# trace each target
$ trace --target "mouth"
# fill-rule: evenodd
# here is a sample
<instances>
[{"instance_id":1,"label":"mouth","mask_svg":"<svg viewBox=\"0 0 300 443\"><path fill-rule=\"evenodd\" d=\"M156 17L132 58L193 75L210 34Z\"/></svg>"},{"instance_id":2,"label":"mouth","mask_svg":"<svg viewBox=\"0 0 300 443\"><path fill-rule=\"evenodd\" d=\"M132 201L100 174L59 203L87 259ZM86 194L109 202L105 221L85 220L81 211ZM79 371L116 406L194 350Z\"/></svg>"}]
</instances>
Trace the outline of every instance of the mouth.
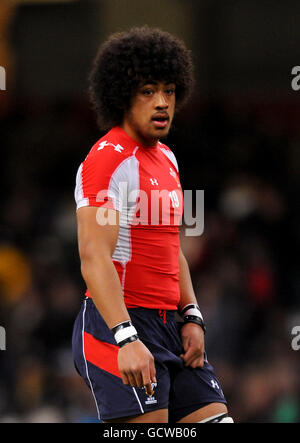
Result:
<instances>
[{"instance_id":1,"label":"mouth","mask_svg":"<svg viewBox=\"0 0 300 443\"><path fill-rule=\"evenodd\" d=\"M170 119L168 115L166 114L157 114L151 118L154 124L157 129L164 129L168 124Z\"/></svg>"}]
</instances>

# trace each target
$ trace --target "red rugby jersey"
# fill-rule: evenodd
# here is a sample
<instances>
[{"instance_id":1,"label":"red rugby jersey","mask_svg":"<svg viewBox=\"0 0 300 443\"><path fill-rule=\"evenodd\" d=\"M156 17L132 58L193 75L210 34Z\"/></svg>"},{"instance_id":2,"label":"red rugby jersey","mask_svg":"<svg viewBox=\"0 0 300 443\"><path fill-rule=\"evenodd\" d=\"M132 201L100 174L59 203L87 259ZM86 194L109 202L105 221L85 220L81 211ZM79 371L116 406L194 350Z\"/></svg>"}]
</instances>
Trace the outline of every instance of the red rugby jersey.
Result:
<instances>
[{"instance_id":1,"label":"red rugby jersey","mask_svg":"<svg viewBox=\"0 0 300 443\"><path fill-rule=\"evenodd\" d=\"M154 147L147 147L137 143L121 127L116 127L111 130L94 145L78 170L76 180L75 197L77 209L84 206L103 206L121 211L121 220L117 244L112 258L121 282L125 303L128 308L137 307L171 310L177 309L180 296L179 285L179 266L178 259L180 243L179 238L179 230L183 209L183 196L178 173L178 166L174 155L168 147L160 142ZM90 296L88 289L86 295Z\"/></svg>"}]
</instances>

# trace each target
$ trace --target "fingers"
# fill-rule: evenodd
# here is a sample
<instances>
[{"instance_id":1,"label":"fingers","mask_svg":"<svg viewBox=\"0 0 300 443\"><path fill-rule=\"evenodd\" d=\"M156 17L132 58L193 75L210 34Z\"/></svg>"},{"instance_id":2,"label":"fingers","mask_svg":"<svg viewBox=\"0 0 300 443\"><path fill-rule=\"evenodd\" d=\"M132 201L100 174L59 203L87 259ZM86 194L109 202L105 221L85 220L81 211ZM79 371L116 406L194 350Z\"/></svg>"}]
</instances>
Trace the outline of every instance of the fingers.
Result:
<instances>
[{"instance_id":1,"label":"fingers","mask_svg":"<svg viewBox=\"0 0 300 443\"><path fill-rule=\"evenodd\" d=\"M154 359L152 359L147 367L145 367L142 373L143 381L143 386L145 386L146 394L149 395L153 395L152 385L151 382L157 383L156 376L156 372L154 363Z\"/></svg>"},{"instance_id":2,"label":"fingers","mask_svg":"<svg viewBox=\"0 0 300 443\"><path fill-rule=\"evenodd\" d=\"M149 396L153 394L151 382L157 383L156 376L156 372L153 357L148 363L143 366L136 368L132 368L122 372L121 374L123 383L133 387L138 387L140 388L145 386L146 392Z\"/></svg>"},{"instance_id":3,"label":"fingers","mask_svg":"<svg viewBox=\"0 0 300 443\"><path fill-rule=\"evenodd\" d=\"M150 375L150 371L149 364L142 369L142 385L145 386L146 393L149 395L151 394L152 390Z\"/></svg>"},{"instance_id":4,"label":"fingers","mask_svg":"<svg viewBox=\"0 0 300 443\"><path fill-rule=\"evenodd\" d=\"M129 381L129 385L135 387L139 386L138 385L135 375L133 372L128 372L127 374Z\"/></svg>"},{"instance_id":5,"label":"fingers","mask_svg":"<svg viewBox=\"0 0 300 443\"><path fill-rule=\"evenodd\" d=\"M190 366L193 368L202 367L204 366L204 358L202 357L197 359L195 359L191 364L190 362Z\"/></svg>"},{"instance_id":6,"label":"fingers","mask_svg":"<svg viewBox=\"0 0 300 443\"><path fill-rule=\"evenodd\" d=\"M152 382L157 383L156 374L156 370L154 362L154 358L150 363L150 377L151 381L154 381Z\"/></svg>"},{"instance_id":7,"label":"fingers","mask_svg":"<svg viewBox=\"0 0 300 443\"><path fill-rule=\"evenodd\" d=\"M179 356L184 360L185 364L185 366L190 366L194 368L197 367L202 367L204 364L204 352L203 352L197 348L196 349L191 347L186 351L185 355L184 353Z\"/></svg>"},{"instance_id":8,"label":"fingers","mask_svg":"<svg viewBox=\"0 0 300 443\"><path fill-rule=\"evenodd\" d=\"M144 383L145 389L146 394L150 396L153 395L153 391L152 386L150 381Z\"/></svg>"},{"instance_id":9,"label":"fingers","mask_svg":"<svg viewBox=\"0 0 300 443\"><path fill-rule=\"evenodd\" d=\"M123 384L128 385L130 385L130 382L128 377L125 373L121 373L122 379Z\"/></svg>"},{"instance_id":10,"label":"fingers","mask_svg":"<svg viewBox=\"0 0 300 443\"><path fill-rule=\"evenodd\" d=\"M143 379L141 373L132 371L127 371L125 374L123 371L122 378L123 384L125 384L134 387L142 387L144 386Z\"/></svg>"},{"instance_id":11,"label":"fingers","mask_svg":"<svg viewBox=\"0 0 300 443\"><path fill-rule=\"evenodd\" d=\"M197 349L193 349L192 347L189 347L183 355L182 353L182 357L186 365L187 365L197 357L201 356L197 353Z\"/></svg>"},{"instance_id":12,"label":"fingers","mask_svg":"<svg viewBox=\"0 0 300 443\"><path fill-rule=\"evenodd\" d=\"M191 366L193 368L199 367L203 367L204 365L204 358L202 357L197 358L193 357L188 360L185 360L185 356L183 353L180 357L184 360L185 366Z\"/></svg>"},{"instance_id":13,"label":"fingers","mask_svg":"<svg viewBox=\"0 0 300 443\"><path fill-rule=\"evenodd\" d=\"M142 372L140 371L132 372L128 372L125 374L123 374L122 379L123 383L133 387L145 387L147 395L152 395L153 393L151 382L152 382L156 383L156 379L155 375L152 377L150 377L150 372L149 367L145 368L144 368Z\"/></svg>"}]
</instances>

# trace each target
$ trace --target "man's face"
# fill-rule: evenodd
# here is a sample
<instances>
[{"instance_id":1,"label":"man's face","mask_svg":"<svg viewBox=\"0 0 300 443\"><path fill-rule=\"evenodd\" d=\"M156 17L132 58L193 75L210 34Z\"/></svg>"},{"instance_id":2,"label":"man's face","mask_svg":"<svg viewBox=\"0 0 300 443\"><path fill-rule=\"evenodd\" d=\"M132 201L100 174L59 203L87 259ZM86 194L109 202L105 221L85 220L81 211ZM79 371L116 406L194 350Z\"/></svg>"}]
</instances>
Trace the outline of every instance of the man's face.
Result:
<instances>
[{"instance_id":1,"label":"man's face","mask_svg":"<svg viewBox=\"0 0 300 443\"><path fill-rule=\"evenodd\" d=\"M129 110L125 112L122 127L132 138L144 145L149 146L155 145L160 138L164 137L168 134L174 114L175 108L175 83L151 82L140 86L136 94L133 98Z\"/></svg>"}]
</instances>

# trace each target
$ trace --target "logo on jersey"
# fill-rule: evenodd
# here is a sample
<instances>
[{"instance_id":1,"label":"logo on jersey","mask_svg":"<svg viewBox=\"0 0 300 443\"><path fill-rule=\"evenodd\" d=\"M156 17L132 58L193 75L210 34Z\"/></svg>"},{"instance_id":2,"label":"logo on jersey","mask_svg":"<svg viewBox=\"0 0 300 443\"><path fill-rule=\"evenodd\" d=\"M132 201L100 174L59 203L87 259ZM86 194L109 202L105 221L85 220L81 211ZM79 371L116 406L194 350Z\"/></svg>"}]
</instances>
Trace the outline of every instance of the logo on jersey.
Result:
<instances>
[{"instance_id":1,"label":"logo on jersey","mask_svg":"<svg viewBox=\"0 0 300 443\"><path fill-rule=\"evenodd\" d=\"M103 147L110 146L114 147L114 150L118 152L121 152L125 149L119 144L115 145L112 143L106 141L102 141L104 142L99 143L99 146L97 150L101 150L105 148Z\"/></svg>"},{"instance_id":2,"label":"logo on jersey","mask_svg":"<svg viewBox=\"0 0 300 443\"><path fill-rule=\"evenodd\" d=\"M153 186L155 185L158 186L158 184L157 179L153 178L150 178L150 181Z\"/></svg>"},{"instance_id":3,"label":"logo on jersey","mask_svg":"<svg viewBox=\"0 0 300 443\"><path fill-rule=\"evenodd\" d=\"M157 400L154 395L155 394L154 389L155 388L157 387L157 383L155 383L151 382L152 393L150 395L146 390L145 392L148 397L145 401L146 406L147 405L152 404L156 404L157 402ZM142 388L145 389L145 387Z\"/></svg>"}]
</instances>

